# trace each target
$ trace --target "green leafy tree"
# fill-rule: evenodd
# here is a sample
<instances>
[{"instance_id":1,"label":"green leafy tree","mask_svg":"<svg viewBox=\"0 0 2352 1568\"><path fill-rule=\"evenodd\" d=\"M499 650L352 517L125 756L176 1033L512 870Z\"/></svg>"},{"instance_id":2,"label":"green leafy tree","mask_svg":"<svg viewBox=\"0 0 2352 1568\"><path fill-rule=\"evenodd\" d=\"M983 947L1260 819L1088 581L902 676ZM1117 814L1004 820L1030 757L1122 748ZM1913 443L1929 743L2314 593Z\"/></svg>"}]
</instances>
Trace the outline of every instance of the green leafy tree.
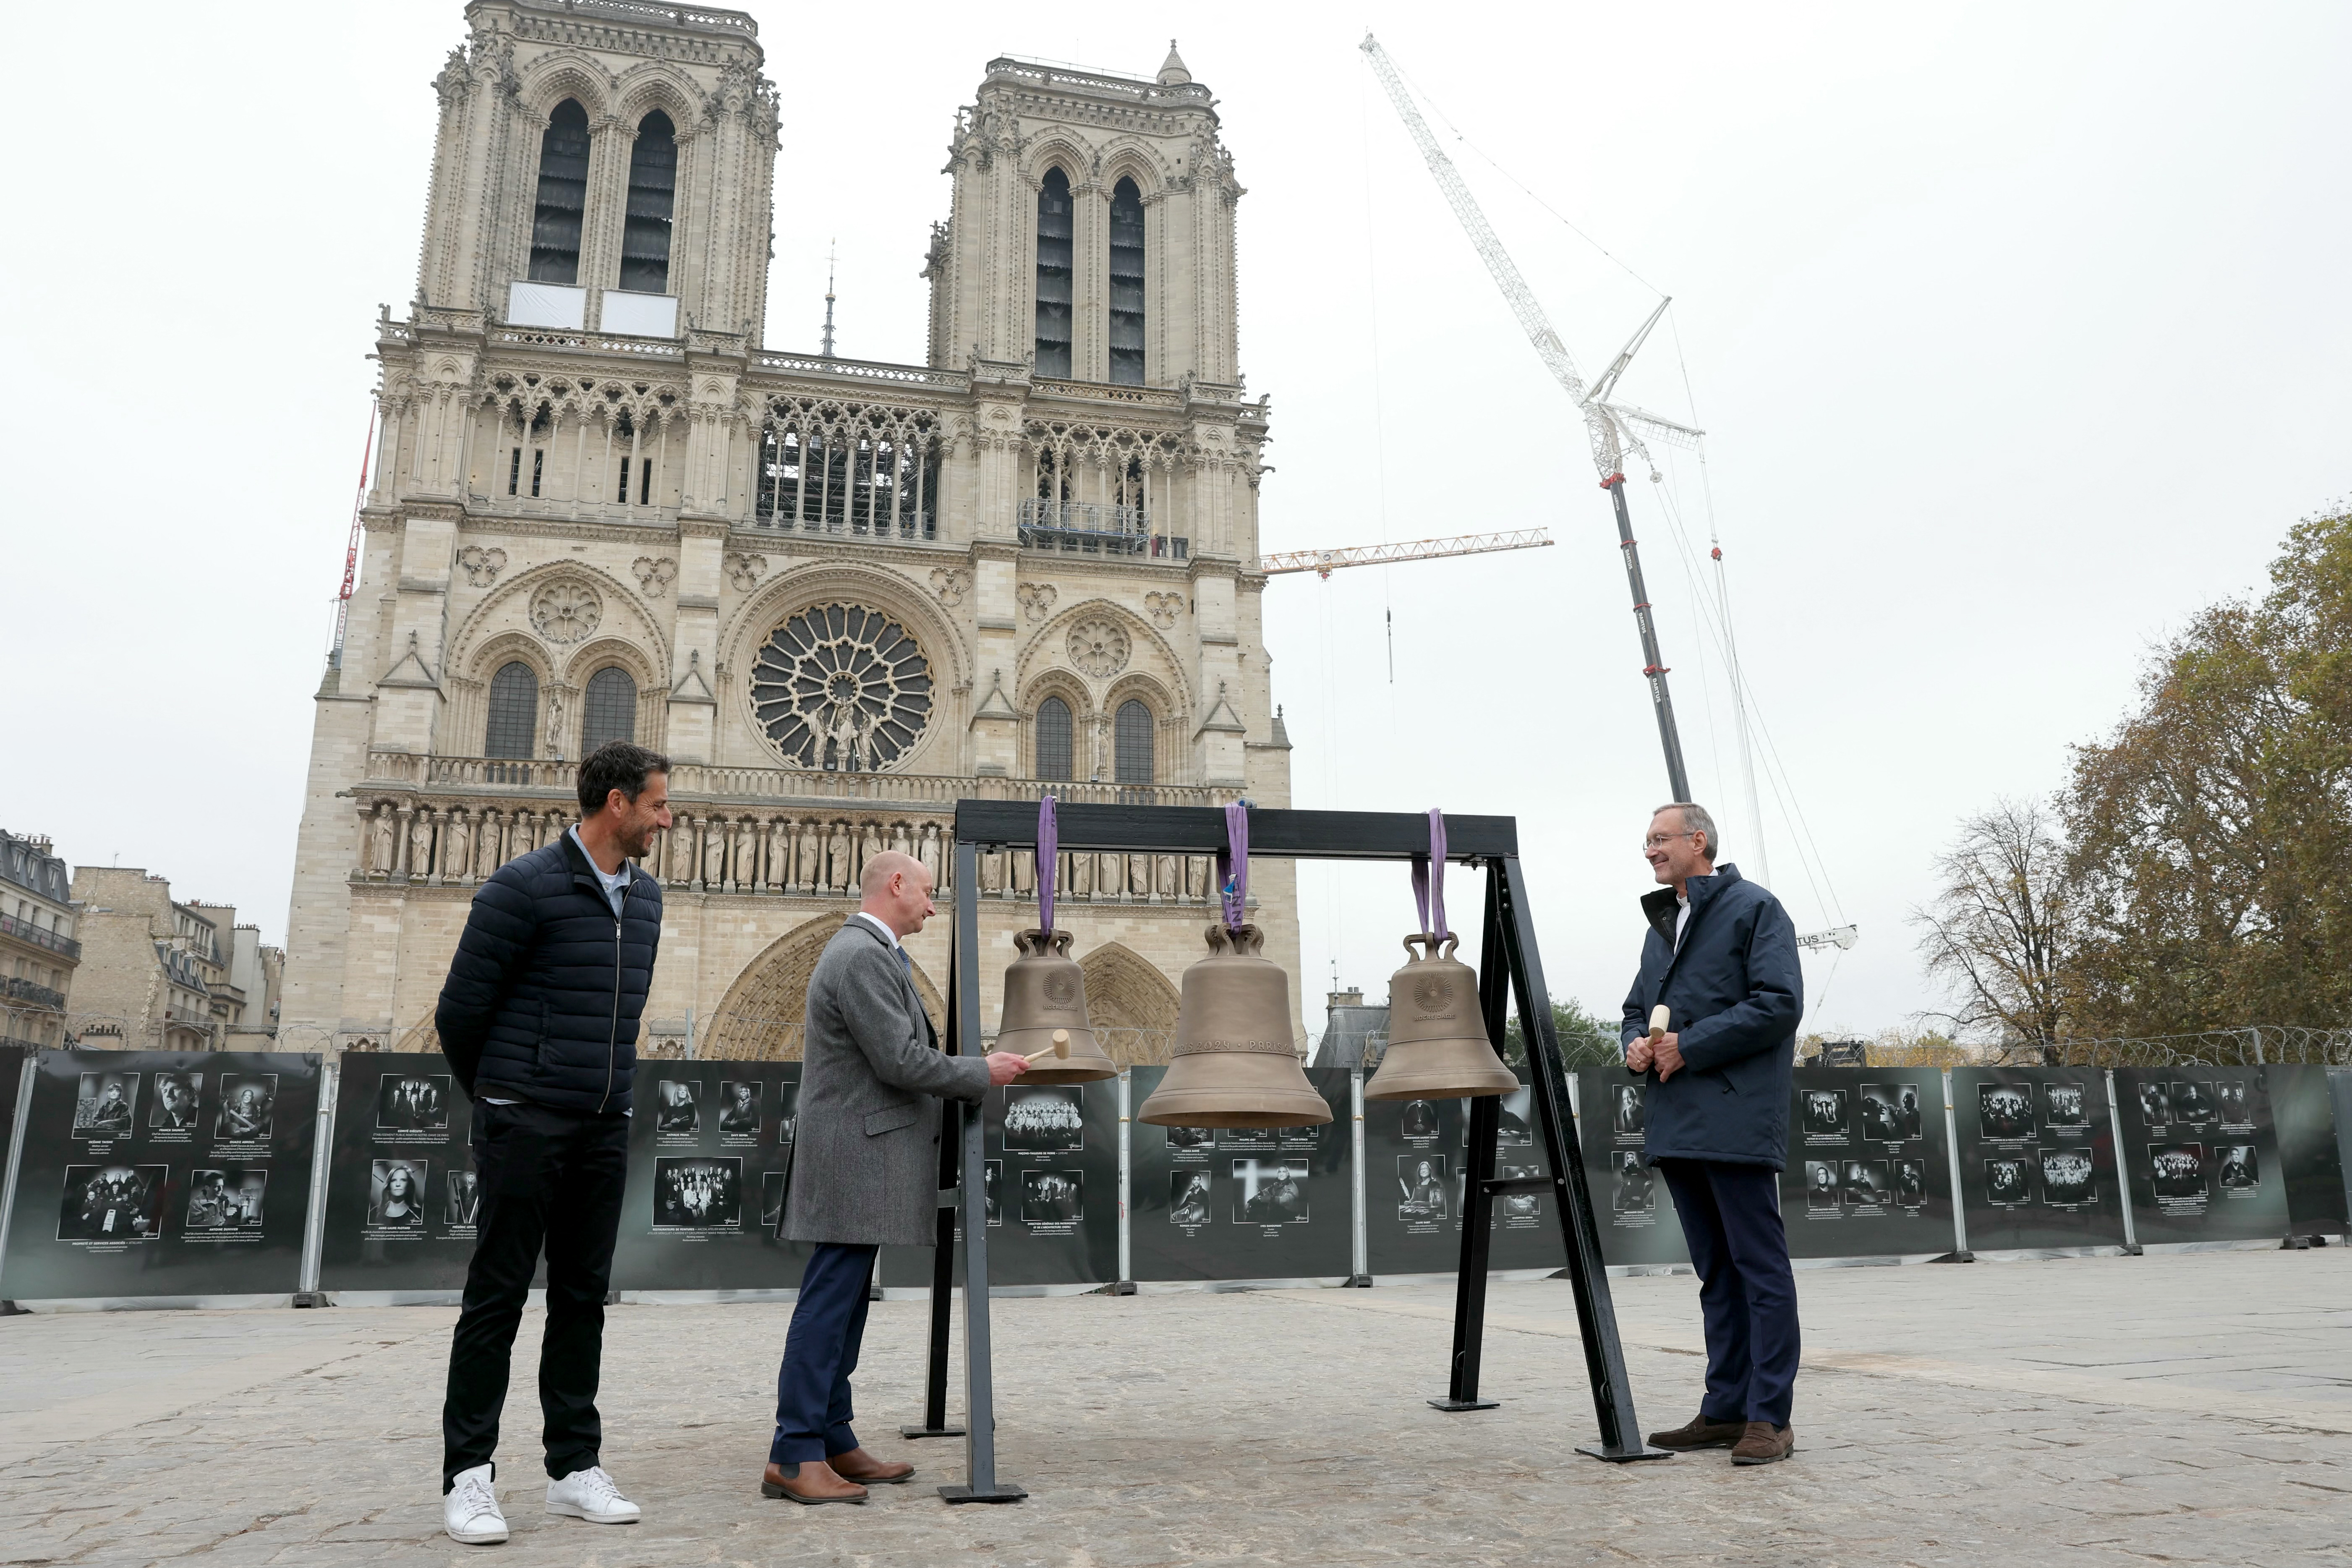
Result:
<instances>
[{"instance_id":1,"label":"green leafy tree","mask_svg":"<svg viewBox=\"0 0 2352 1568\"><path fill-rule=\"evenodd\" d=\"M1559 1044L1566 1069L1572 1071L1583 1067L1614 1064L1622 1059L1616 1026L1573 1000L1549 999L1555 1035ZM1504 1054L1507 1063L1516 1069L1524 1069L1528 1061L1519 1017L1515 1013L1507 1020Z\"/></svg>"}]
</instances>

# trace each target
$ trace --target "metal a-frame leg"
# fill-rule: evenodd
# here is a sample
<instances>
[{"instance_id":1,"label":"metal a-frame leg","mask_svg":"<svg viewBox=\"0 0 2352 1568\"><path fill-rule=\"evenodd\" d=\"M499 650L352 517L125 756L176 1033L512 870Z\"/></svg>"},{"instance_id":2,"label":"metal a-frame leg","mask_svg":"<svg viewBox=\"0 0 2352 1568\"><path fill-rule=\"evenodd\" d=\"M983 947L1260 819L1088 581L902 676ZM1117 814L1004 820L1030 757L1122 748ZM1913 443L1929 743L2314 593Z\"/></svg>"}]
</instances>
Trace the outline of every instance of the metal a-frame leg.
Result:
<instances>
[{"instance_id":1,"label":"metal a-frame leg","mask_svg":"<svg viewBox=\"0 0 2352 1568\"><path fill-rule=\"evenodd\" d=\"M921 1425L901 1425L901 1438L965 1436L966 1427L947 1423L947 1387L958 1214L961 1199L961 1126L963 1103L950 1100L943 1107L934 1267L931 1284L924 1419ZM960 994L954 963L950 963L946 1003L951 1046L957 1043L956 1021Z\"/></svg>"},{"instance_id":2,"label":"metal a-frame leg","mask_svg":"<svg viewBox=\"0 0 2352 1568\"><path fill-rule=\"evenodd\" d=\"M1024 1488L997 1479L995 1465L984 1157L984 1118L978 1106L961 1110L961 1182L965 1258L966 1482L938 1489L949 1503L1014 1501L1027 1496ZM951 985L950 1045L957 1055L982 1055L982 1032L979 994L979 883L976 844L960 839L955 844L955 923L950 964ZM951 1146L943 1119L942 1147ZM951 1236L942 1253L952 1260Z\"/></svg>"},{"instance_id":3,"label":"metal a-frame leg","mask_svg":"<svg viewBox=\"0 0 2352 1568\"><path fill-rule=\"evenodd\" d=\"M1647 1446L1640 1432L1579 1138L1570 1110L1566 1079L1517 857L1499 856L1490 873L1489 931L1497 926L1528 1049L1535 1101L1548 1150L1601 1437L1599 1445L1580 1446L1579 1451L1613 1463L1672 1457L1668 1451ZM1482 965L1496 965L1495 949L1482 951Z\"/></svg>"},{"instance_id":4,"label":"metal a-frame leg","mask_svg":"<svg viewBox=\"0 0 2352 1568\"><path fill-rule=\"evenodd\" d=\"M1457 1273L1456 1307L1447 1397L1427 1401L1433 1408L1453 1412L1495 1408L1497 1401L1479 1398L1478 1391L1492 1235L1492 1206L1497 1154L1500 1101L1496 1096L1471 1099L1461 1198L1462 1243ZM1508 993L1495 879L1490 877L1481 953L1480 987L1481 1011L1488 1038L1500 1057Z\"/></svg>"}]
</instances>

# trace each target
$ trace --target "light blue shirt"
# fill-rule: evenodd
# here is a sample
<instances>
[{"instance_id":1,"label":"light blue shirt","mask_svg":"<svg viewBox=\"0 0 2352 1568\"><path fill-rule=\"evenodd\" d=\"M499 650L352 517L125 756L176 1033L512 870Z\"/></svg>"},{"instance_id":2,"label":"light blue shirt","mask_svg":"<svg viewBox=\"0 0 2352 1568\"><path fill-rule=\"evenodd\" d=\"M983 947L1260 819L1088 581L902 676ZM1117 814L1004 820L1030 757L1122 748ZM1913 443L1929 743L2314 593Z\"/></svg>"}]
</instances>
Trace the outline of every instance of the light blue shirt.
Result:
<instances>
[{"instance_id":1,"label":"light blue shirt","mask_svg":"<svg viewBox=\"0 0 2352 1568\"><path fill-rule=\"evenodd\" d=\"M628 862L625 858L617 870L612 873L605 873L587 850L576 825L568 830L568 835L587 860L593 873L603 886L617 920L622 915L626 888L631 879L631 869Z\"/></svg>"}]
</instances>

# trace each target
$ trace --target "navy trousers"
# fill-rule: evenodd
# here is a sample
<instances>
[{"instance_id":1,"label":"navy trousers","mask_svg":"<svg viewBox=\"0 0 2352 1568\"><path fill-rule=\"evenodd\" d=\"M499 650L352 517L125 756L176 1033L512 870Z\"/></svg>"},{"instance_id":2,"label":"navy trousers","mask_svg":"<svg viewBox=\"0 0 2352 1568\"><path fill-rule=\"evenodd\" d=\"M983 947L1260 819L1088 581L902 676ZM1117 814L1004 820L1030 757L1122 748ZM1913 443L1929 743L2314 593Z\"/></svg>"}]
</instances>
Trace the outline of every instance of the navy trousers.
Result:
<instances>
[{"instance_id":1,"label":"navy trousers","mask_svg":"<svg viewBox=\"0 0 2352 1568\"><path fill-rule=\"evenodd\" d=\"M845 1454L861 1446L849 1425L854 1418L850 1379L857 1363L868 1309L870 1278L878 1248L875 1246L819 1243L805 1267L778 1377L777 1419L769 1458L777 1465L793 1466Z\"/></svg>"},{"instance_id":2,"label":"navy trousers","mask_svg":"<svg viewBox=\"0 0 2352 1568\"><path fill-rule=\"evenodd\" d=\"M1779 1173L1762 1165L1663 1158L1654 1163L1668 1184L1699 1279L1707 1352L1706 1389L1700 1414L1715 1422L1762 1421L1785 1428L1790 1421L1801 1345L1798 1304L1779 1203Z\"/></svg>"}]
</instances>

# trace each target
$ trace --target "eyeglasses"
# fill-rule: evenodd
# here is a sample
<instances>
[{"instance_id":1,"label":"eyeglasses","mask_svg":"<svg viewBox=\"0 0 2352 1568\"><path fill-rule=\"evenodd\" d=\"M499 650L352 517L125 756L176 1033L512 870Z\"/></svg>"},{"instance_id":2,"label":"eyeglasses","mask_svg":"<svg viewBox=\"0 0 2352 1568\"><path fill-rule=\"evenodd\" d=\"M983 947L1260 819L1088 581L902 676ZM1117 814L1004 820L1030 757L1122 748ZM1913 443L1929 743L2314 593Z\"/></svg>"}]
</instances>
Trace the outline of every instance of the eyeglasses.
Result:
<instances>
[{"instance_id":1,"label":"eyeglasses","mask_svg":"<svg viewBox=\"0 0 2352 1568\"><path fill-rule=\"evenodd\" d=\"M1687 830L1683 832L1668 834L1652 834L1643 840L1643 848L1645 854L1650 850L1662 847L1675 838L1692 837L1700 830Z\"/></svg>"}]
</instances>

